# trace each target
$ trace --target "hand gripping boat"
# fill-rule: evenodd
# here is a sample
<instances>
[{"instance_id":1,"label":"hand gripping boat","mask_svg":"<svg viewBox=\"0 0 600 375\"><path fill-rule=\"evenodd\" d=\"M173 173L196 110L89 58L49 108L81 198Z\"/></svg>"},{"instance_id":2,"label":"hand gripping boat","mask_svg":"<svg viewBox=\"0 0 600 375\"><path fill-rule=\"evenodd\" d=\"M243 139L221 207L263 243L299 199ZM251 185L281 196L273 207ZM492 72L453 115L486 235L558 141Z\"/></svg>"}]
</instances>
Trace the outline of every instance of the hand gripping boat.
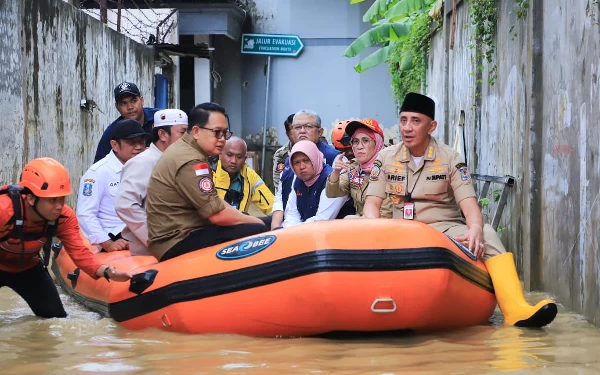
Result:
<instances>
[{"instance_id":1,"label":"hand gripping boat","mask_svg":"<svg viewBox=\"0 0 600 375\"><path fill-rule=\"evenodd\" d=\"M257 336L308 336L343 331L388 331L403 330L424 331L449 329L486 324L496 305L491 279L483 263L444 234L422 223L403 220L381 219L350 219L304 224L210 247L159 263L152 257L133 257L126 251L96 254L100 261L137 274L130 282L122 283L94 280L78 270L65 251L58 251L51 268L64 290L85 306L113 318L118 323L129 329L155 328L186 333L230 333Z\"/></svg>"}]
</instances>

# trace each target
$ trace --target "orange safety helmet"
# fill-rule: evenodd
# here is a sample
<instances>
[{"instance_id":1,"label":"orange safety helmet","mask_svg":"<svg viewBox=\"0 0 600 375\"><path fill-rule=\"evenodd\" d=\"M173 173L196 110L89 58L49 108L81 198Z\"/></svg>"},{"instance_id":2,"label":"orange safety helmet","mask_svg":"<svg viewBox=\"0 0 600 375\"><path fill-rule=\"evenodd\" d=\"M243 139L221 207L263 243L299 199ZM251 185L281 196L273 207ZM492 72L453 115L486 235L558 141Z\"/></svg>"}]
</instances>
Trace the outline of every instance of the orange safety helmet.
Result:
<instances>
[{"instance_id":1,"label":"orange safety helmet","mask_svg":"<svg viewBox=\"0 0 600 375\"><path fill-rule=\"evenodd\" d=\"M351 148L350 138L345 134L346 126L352 121L348 120L342 120L337 123L333 128L331 137L333 146L337 149L346 149Z\"/></svg>"},{"instance_id":2,"label":"orange safety helmet","mask_svg":"<svg viewBox=\"0 0 600 375\"><path fill-rule=\"evenodd\" d=\"M64 166L54 159L45 157L46 158L37 158L30 161L22 170L21 179L19 183L19 187L29 189L33 195L41 198L60 197L66 196L72 194L70 180L68 172Z\"/></svg>"}]
</instances>

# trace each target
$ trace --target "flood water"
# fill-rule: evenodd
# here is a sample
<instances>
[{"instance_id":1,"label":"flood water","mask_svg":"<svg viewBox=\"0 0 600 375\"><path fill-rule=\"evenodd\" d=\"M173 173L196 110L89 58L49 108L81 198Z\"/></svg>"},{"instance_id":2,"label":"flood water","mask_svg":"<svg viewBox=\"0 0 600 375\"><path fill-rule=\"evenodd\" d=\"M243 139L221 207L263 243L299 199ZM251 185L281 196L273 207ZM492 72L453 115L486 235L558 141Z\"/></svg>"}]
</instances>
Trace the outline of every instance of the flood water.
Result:
<instances>
[{"instance_id":1,"label":"flood water","mask_svg":"<svg viewBox=\"0 0 600 375\"><path fill-rule=\"evenodd\" d=\"M271 374L490 374L511 372L517 374L600 374L600 330L578 315L567 311L559 305L559 315L551 325L541 330L515 328L502 325L499 311L492 317L490 325L456 331L428 334L382 337L330 339L319 338L275 339L255 338L232 335L190 335L170 333L156 330L130 331L121 328L113 321L88 311L61 292L69 317L65 319L41 319L34 317L26 304L11 289L1 288L0 295L0 374ZM541 294L529 294L529 301L537 301L545 297Z\"/></svg>"}]
</instances>

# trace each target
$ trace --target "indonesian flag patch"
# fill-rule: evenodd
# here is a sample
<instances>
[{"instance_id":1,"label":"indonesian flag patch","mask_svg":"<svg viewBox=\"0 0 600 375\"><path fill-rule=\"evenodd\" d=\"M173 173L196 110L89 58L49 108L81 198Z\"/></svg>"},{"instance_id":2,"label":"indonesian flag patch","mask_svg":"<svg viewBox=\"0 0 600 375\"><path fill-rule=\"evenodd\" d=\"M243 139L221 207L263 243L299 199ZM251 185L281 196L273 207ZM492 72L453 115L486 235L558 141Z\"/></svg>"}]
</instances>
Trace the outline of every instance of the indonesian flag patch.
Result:
<instances>
[{"instance_id":1,"label":"indonesian flag patch","mask_svg":"<svg viewBox=\"0 0 600 375\"><path fill-rule=\"evenodd\" d=\"M204 163L199 163L195 165L194 164L194 168L196 176L206 175L209 174L209 168L208 164Z\"/></svg>"}]
</instances>

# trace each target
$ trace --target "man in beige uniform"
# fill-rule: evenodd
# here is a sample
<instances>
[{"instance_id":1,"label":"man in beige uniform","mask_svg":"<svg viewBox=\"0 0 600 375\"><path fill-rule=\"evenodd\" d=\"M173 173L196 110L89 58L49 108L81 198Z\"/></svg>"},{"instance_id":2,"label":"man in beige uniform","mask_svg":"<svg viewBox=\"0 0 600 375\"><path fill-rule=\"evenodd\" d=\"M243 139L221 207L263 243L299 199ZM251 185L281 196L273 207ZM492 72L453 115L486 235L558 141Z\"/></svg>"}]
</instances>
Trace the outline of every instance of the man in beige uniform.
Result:
<instances>
[{"instance_id":1,"label":"man in beige uniform","mask_svg":"<svg viewBox=\"0 0 600 375\"><path fill-rule=\"evenodd\" d=\"M280 178L285 166L285 162L293 145L291 134L291 127L293 120L294 114L290 114L284 122L285 129L288 140L284 145L275 151L273 158L273 184L276 194L279 187Z\"/></svg>"},{"instance_id":2,"label":"man in beige uniform","mask_svg":"<svg viewBox=\"0 0 600 375\"><path fill-rule=\"evenodd\" d=\"M152 133L152 142L146 150L137 156L127 161L123 167L118 191L115 201L115 210L120 219L127 225L121 232L123 239L127 240L131 255L151 255L147 249L148 232L146 222L147 218L145 205L148 183L154 167L164 151L186 133L188 124L188 118L184 111L177 109L166 109L155 112Z\"/></svg>"},{"instance_id":3,"label":"man in beige uniform","mask_svg":"<svg viewBox=\"0 0 600 375\"><path fill-rule=\"evenodd\" d=\"M505 323L525 327L540 327L548 324L556 317L557 307L553 300L544 300L532 307L525 301L514 263L512 254L507 252L493 229L490 225L484 225L469 172L460 155L452 149L431 136L437 125L435 119L435 102L426 96L409 92L405 98L400 111L400 129L403 142L382 150L371 172L364 212L366 218L379 218L379 209L384 198L390 197L393 207L393 217L423 222L467 245L472 252L483 259L493 282L498 303L505 318Z\"/></svg>"},{"instance_id":4,"label":"man in beige uniform","mask_svg":"<svg viewBox=\"0 0 600 375\"><path fill-rule=\"evenodd\" d=\"M164 261L189 252L228 241L264 232L269 230L260 219L246 215L227 204L220 198L215 190L211 171L208 164L209 156L220 154L231 133L228 129L228 120L224 107L214 103L204 103L197 106L191 111L188 121L188 132L179 140L166 149L153 170L148 187L146 206L149 250L159 261Z\"/></svg>"}]
</instances>

